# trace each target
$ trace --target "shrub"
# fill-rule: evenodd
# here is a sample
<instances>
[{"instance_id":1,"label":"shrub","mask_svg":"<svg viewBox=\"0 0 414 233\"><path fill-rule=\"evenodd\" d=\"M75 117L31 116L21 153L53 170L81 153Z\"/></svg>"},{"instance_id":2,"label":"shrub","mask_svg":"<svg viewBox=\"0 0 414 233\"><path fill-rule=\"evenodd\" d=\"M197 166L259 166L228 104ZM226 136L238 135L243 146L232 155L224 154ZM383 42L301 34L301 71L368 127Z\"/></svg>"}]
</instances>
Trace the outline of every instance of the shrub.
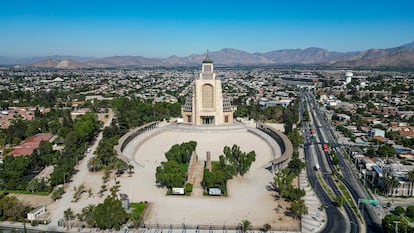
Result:
<instances>
[{"instance_id":1,"label":"shrub","mask_svg":"<svg viewBox=\"0 0 414 233\"><path fill-rule=\"evenodd\" d=\"M414 218L414 206L411 205L407 207L406 212L406 216L410 218Z\"/></svg>"},{"instance_id":2,"label":"shrub","mask_svg":"<svg viewBox=\"0 0 414 233\"><path fill-rule=\"evenodd\" d=\"M405 209L403 207L399 206L395 207L395 208L393 212L395 215L400 216L405 213Z\"/></svg>"},{"instance_id":3,"label":"shrub","mask_svg":"<svg viewBox=\"0 0 414 233\"><path fill-rule=\"evenodd\" d=\"M193 185L191 183L187 183L185 186L185 193L191 193L193 189Z\"/></svg>"},{"instance_id":4,"label":"shrub","mask_svg":"<svg viewBox=\"0 0 414 233\"><path fill-rule=\"evenodd\" d=\"M63 194L64 194L64 190L63 187L59 187L52 193L51 198L54 200L60 199Z\"/></svg>"}]
</instances>

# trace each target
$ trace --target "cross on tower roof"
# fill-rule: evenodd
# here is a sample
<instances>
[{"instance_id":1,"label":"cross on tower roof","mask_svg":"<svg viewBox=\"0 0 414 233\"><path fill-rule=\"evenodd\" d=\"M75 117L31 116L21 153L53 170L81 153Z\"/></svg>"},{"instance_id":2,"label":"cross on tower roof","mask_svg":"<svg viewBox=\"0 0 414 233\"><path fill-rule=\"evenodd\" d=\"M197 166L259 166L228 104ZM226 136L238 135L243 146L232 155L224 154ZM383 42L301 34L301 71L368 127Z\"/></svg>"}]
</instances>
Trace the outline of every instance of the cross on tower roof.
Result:
<instances>
[{"instance_id":1,"label":"cross on tower roof","mask_svg":"<svg viewBox=\"0 0 414 233\"><path fill-rule=\"evenodd\" d=\"M209 56L208 49L206 55L206 56L204 60L203 59L202 63L213 63L213 62Z\"/></svg>"}]
</instances>

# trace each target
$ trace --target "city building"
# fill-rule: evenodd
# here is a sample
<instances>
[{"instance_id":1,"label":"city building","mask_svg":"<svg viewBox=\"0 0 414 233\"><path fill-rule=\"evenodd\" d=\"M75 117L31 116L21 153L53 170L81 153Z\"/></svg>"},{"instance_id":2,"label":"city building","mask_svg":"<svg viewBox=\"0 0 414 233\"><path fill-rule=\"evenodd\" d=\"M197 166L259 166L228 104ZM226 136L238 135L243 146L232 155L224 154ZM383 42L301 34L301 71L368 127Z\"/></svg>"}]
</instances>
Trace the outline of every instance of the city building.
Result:
<instances>
[{"instance_id":1,"label":"city building","mask_svg":"<svg viewBox=\"0 0 414 233\"><path fill-rule=\"evenodd\" d=\"M208 54L202 63L202 69L199 77L194 80L193 92L192 97L188 97L185 104L182 109L183 122L198 125L210 125L233 124L233 109L229 98L223 95L221 81L214 72L214 65Z\"/></svg>"},{"instance_id":2,"label":"city building","mask_svg":"<svg viewBox=\"0 0 414 233\"><path fill-rule=\"evenodd\" d=\"M40 133L31 137L23 142L19 145L14 147L12 151L7 154L17 157L15 156L20 156L31 155L35 149L37 149L42 141L50 141L53 139L53 135L48 133Z\"/></svg>"}]
</instances>

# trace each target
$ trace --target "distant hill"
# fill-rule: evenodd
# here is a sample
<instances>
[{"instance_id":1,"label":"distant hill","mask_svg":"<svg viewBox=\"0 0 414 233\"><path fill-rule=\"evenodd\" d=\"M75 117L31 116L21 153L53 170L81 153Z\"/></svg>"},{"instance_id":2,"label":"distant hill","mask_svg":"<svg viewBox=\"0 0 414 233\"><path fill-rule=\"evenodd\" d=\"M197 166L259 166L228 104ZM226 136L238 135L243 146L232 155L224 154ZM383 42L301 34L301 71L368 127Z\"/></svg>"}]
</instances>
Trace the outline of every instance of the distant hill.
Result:
<instances>
[{"instance_id":1,"label":"distant hill","mask_svg":"<svg viewBox=\"0 0 414 233\"><path fill-rule=\"evenodd\" d=\"M414 48L414 40L413 42L406 44L405 44L400 47L407 48Z\"/></svg>"},{"instance_id":2,"label":"distant hill","mask_svg":"<svg viewBox=\"0 0 414 233\"><path fill-rule=\"evenodd\" d=\"M404 67L414 67L414 42L412 42L398 47L385 49L371 49L363 51L349 52L333 52L322 48L290 49L276 50L263 53L250 53L241 50L226 48L216 51L209 52L209 56L211 57L215 64L224 65L281 65L288 64L307 65L311 64L318 65L349 66L361 66L374 67L381 66ZM139 56L119 56L107 57L99 59L85 58L70 59L66 57L62 59L50 58L43 60L34 62L29 66L38 67L49 67L70 69L75 68L98 67L113 67L132 66L143 67L162 66L195 65L200 64L205 57L205 54L193 54L186 57L179 57L174 55L166 58L150 58ZM5 58L0 57L0 61Z\"/></svg>"},{"instance_id":3,"label":"distant hill","mask_svg":"<svg viewBox=\"0 0 414 233\"><path fill-rule=\"evenodd\" d=\"M339 66L358 66L377 67L381 66L402 67L414 67L414 48L409 48L399 47L397 48L381 50L369 50L361 52L342 61L335 62L334 65Z\"/></svg>"},{"instance_id":4,"label":"distant hill","mask_svg":"<svg viewBox=\"0 0 414 233\"><path fill-rule=\"evenodd\" d=\"M28 65L50 59L63 60L68 59L66 60L71 60L79 62L85 62L90 61L95 59L97 58L91 57L71 56L52 55L54 56L33 57L21 58L15 58L3 56L0 56L0 64L3 65Z\"/></svg>"},{"instance_id":5,"label":"distant hill","mask_svg":"<svg viewBox=\"0 0 414 233\"><path fill-rule=\"evenodd\" d=\"M40 61L31 65L33 67L51 68L64 69L74 69L85 68L89 67L88 65L83 63L72 60L66 59L62 60L54 59L50 58L50 59Z\"/></svg>"},{"instance_id":6,"label":"distant hill","mask_svg":"<svg viewBox=\"0 0 414 233\"><path fill-rule=\"evenodd\" d=\"M331 52L324 49L319 48L311 48L303 49L288 49L272 51L265 53L255 53L271 60L277 64L308 64L325 63L329 63L340 60L345 58L354 53L347 53Z\"/></svg>"}]
</instances>

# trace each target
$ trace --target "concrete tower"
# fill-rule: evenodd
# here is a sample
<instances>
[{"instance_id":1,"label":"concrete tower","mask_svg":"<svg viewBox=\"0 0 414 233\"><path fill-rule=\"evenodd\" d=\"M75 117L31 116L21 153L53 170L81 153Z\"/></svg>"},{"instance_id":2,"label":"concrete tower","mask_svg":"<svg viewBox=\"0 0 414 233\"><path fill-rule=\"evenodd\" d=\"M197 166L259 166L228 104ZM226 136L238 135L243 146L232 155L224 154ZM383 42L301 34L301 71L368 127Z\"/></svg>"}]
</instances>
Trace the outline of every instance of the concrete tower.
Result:
<instances>
[{"instance_id":1,"label":"concrete tower","mask_svg":"<svg viewBox=\"0 0 414 233\"><path fill-rule=\"evenodd\" d=\"M202 63L201 72L194 82L193 92L193 96L186 99L186 102L182 109L183 122L197 125L214 125L229 124L233 123L233 110L229 99L222 94L222 89L221 80L216 78L216 74L214 72L214 65L208 54Z\"/></svg>"},{"instance_id":2,"label":"concrete tower","mask_svg":"<svg viewBox=\"0 0 414 233\"><path fill-rule=\"evenodd\" d=\"M353 73L349 71L348 70L345 74L345 85L351 83L353 75Z\"/></svg>"}]
</instances>

